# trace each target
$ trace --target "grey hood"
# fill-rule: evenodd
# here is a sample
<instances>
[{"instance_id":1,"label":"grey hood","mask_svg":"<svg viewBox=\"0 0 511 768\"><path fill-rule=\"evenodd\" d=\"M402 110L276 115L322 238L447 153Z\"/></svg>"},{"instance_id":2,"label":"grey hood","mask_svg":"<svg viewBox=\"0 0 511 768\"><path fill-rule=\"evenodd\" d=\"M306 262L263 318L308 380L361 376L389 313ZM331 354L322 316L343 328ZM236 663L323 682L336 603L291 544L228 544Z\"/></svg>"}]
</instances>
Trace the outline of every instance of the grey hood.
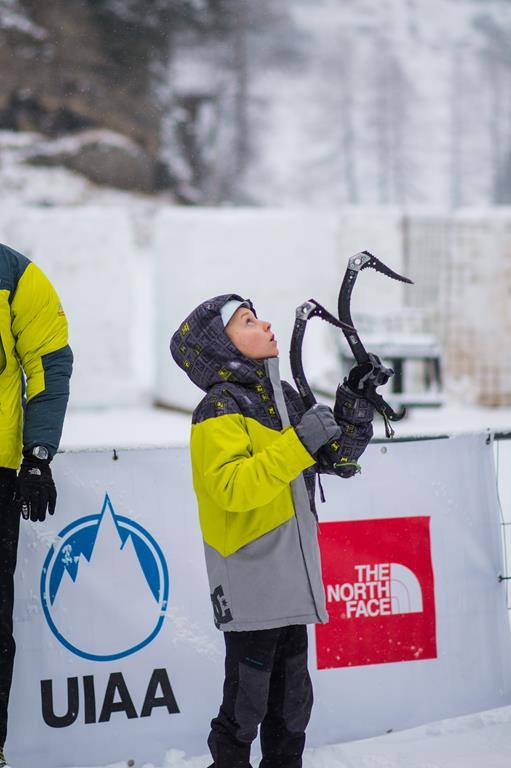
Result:
<instances>
[{"instance_id":1,"label":"grey hood","mask_svg":"<svg viewBox=\"0 0 511 768\"><path fill-rule=\"evenodd\" d=\"M244 385L259 382L265 373L262 363L245 357L230 340L226 333L221 315L222 306L232 299L246 302L255 313L252 302L236 294L224 294L201 303L181 324L171 338L170 349L172 356L177 364L200 389L207 391L216 384L228 381Z\"/></svg>"}]
</instances>

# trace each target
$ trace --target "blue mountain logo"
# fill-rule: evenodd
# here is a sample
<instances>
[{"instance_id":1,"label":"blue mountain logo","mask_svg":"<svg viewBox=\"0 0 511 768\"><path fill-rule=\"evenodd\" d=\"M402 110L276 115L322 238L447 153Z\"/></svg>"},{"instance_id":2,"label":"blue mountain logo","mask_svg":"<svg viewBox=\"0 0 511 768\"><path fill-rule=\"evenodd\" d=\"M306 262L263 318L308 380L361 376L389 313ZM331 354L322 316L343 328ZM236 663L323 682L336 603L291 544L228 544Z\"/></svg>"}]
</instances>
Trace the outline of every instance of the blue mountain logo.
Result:
<instances>
[{"instance_id":1,"label":"blue mountain logo","mask_svg":"<svg viewBox=\"0 0 511 768\"><path fill-rule=\"evenodd\" d=\"M161 630L167 609L169 590L168 568L161 549L153 537L138 522L116 514L107 493L100 514L83 517L70 524L59 533L59 542L52 547L45 561L41 576L41 601L48 625L59 642L76 655L93 661L110 661L133 654L150 643Z\"/></svg>"}]
</instances>

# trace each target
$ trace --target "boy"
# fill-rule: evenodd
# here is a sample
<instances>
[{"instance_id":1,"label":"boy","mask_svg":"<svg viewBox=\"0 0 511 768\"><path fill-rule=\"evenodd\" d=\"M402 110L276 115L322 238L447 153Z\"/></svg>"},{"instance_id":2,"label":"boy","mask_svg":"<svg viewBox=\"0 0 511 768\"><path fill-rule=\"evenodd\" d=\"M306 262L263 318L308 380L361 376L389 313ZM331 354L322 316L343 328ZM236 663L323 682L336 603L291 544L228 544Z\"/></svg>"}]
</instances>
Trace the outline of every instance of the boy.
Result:
<instances>
[{"instance_id":1,"label":"boy","mask_svg":"<svg viewBox=\"0 0 511 768\"><path fill-rule=\"evenodd\" d=\"M315 478L323 446L336 440L342 458L348 465L345 476L356 473L356 462L372 436L372 406L344 385L339 387L334 414L326 405L316 405L306 412L298 393L278 376L278 344L269 323L258 319L252 303L235 294L226 294L204 302L195 309L171 338L171 351L175 361L206 394L193 414L191 440L193 482L198 502L215 623L224 634L226 649L223 699L218 716L212 720L208 742L216 768L249 768L250 748L259 728L263 758L259 768L300 768L313 697L307 666L307 625L328 621L322 582L314 500ZM355 389L368 372L356 367L347 379Z\"/></svg>"}]
</instances>

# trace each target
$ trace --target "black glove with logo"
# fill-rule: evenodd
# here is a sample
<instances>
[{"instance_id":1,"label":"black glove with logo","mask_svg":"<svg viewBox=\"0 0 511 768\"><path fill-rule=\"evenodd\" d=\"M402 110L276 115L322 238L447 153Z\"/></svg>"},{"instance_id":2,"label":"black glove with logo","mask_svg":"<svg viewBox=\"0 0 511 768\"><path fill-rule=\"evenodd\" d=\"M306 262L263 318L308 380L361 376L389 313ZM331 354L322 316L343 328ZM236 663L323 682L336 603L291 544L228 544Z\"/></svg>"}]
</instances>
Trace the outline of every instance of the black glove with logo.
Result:
<instances>
[{"instance_id":1,"label":"black glove with logo","mask_svg":"<svg viewBox=\"0 0 511 768\"><path fill-rule=\"evenodd\" d=\"M369 360L365 363L359 364L353 367L349 373L345 383L353 393L361 397L364 397L364 392L369 386L374 388L384 385L394 374L394 369L384 366L378 356L370 353Z\"/></svg>"},{"instance_id":2,"label":"black glove with logo","mask_svg":"<svg viewBox=\"0 0 511 768\"><path fill-rule=\"evenodd\" d=\"M340 435L336 441L330 444L329 452L323 449L318 452L318 461L320 472L331 474L336 474L344 478L351 477L360 471L358 460L365 450L373 435L372 421L374 414L374 406L362 396L355 395L351 388L345 383L338 386L334 410L335 419L340 428ZM336 460L332 463L332 448L336 454Z\"/></svg>"},{"instance_id":3,"label":"black glove with logo","mask_svg":"<svg viewBox=\"0 0 511 768\"><path fill-rule=\"evenodd\" d=\"M47 510L52 516L55 510L57 494L48 459L44 460L29 456L24 456L16 483L16 490L14 503L19 509L23 518L35 522L45 520Z\"/></svg>"}]
</instances>

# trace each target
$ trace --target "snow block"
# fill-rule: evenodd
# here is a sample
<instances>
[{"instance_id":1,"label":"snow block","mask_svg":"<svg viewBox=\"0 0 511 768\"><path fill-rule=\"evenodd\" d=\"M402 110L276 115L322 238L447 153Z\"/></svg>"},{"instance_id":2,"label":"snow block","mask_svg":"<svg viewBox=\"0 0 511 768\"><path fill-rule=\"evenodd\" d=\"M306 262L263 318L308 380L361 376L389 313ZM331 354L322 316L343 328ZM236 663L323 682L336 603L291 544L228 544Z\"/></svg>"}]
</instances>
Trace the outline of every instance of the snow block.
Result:
<instances>
[{"instance_id":1,"label":"snow block","mask_svg":"<svg viewBox=\"0 0 511 768\"><path fill-rule=\"evenodd\" d=\"M3 210L0 215L0 241L22 252L40 266L53 283L61 298L70 325L70 341L75 359L70 402L70 407L94 407L137 402L142 388L138 375L137 357L147 355L143 347L140 351L137 341L140 322L137 312L138 290L143 283L144 262L137 249L132 223L128 214L117 208L76 207L45 209L28 207ZM150 347L146 336L145 349Z\"/></svg>"}]
</instances>

